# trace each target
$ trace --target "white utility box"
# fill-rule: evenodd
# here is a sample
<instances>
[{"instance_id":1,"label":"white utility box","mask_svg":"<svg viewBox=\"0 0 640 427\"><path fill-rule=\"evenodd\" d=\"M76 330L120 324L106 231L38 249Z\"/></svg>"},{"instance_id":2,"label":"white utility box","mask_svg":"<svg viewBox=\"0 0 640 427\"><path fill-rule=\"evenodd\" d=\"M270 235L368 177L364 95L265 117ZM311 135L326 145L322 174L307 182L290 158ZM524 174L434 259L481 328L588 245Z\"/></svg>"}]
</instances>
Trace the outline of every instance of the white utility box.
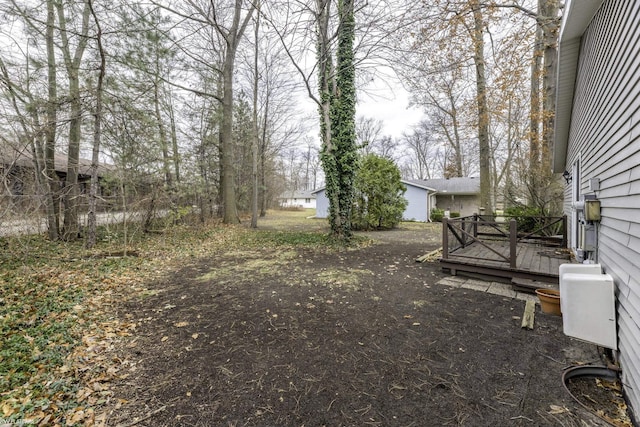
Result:
<instances>
[{"instance_id":1,"label":"white utility box","mask_svg":"<svg viewBox=\"0 0 640 427\"><path fill-rule=\"evenodd\" d=\"M613 279L610 275L601 273L601 266L597 264L562 264L560 268L560 297L563 320L563 328L565 335L588 341L600 346L617 350L616 316L615 309L615 291Z\"/></svg>"},{"instance_id":2,"label":"white utility box","mask_svg":"<svg viewBox=\"0 0 640 427\"><path fill-rule=\"evenodd\" d=\"M561 311L565 312L564 311L564 306L566 299L562 299L563 285L562 276L565 274L575 273L582 274L587 274L602 275L602 268L600 264L561 264L559 267L559 280L561 297L560 301L561 305Z\"/></svg>"}]
</instances>

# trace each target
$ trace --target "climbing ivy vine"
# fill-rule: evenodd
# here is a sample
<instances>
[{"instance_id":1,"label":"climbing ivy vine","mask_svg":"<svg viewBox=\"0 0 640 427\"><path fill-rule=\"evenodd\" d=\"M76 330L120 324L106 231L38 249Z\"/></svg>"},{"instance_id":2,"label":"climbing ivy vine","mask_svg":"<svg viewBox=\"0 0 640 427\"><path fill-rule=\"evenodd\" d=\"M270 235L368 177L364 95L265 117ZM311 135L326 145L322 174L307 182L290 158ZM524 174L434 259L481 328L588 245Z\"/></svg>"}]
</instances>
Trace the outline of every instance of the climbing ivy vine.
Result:
<instances>
[{"instance_id":1,"label":"climbing ivy vine","mask_svg":"<svg viewBox=\"0 0 640 427\"><path fill-rule=\"evenodd\" d=\"M326 193L329 200L329 218L332 234L342 240L349 240L351 236L351 212L354 193L354 178L358 169L355 126L355 109L356 99L354 53L354 40L355 24L353 0L338 0L338 41L335 64L335 74L332 64L328 37L330 15L329 11L330 1L327 1L318 21L318 52L320 67L319 87L321 99L320 111L322 147L320 155L326 182Z\"/></svg>"}]
</instances>

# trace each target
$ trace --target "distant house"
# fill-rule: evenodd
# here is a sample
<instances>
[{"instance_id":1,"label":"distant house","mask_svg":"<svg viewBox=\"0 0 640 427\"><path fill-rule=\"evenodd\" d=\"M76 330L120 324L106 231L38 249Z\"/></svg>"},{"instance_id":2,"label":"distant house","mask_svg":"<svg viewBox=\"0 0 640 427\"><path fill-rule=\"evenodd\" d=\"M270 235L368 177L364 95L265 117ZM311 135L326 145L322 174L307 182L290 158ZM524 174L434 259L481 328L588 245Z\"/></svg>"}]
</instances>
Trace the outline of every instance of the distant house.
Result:
<instances>
[{"instance_id":1,"label":"distant house","mask_svg":"<svg viewBox=\"0 0 640 427\"><path fill-rule=\"evenodd\" d=\"M403 220L411 220L423 222L429 221L432 209L436 208L460 213L462 216L471 215L478 212L480 187L478 178L452 178L450 179L413 180L400 180L408 188L404 196L408 203L403 215ZM313 192L316 197L316 218L328 218L329 203L324 187Z\"/></svg>"},{"instance_id":2,"label":"distant house","mask_svg":"<svg viewBox=\"0 0 640 427\"><path fill-rule=\"evenodd\" d=\"M404 196L408 203L403 214L403 220L411 220L423 222L428 222L430 219L430 213L436 202L435 198L436 190L430 187L421 181L410 181L402 180L401 182L407 187Z\"/></svg>"},{"instance_id":3,"label":"distant house","mask_svg":"<svg viewBox=\"0 0 640 427\"><path fill-rule=\"evenodd\" d=\"M19 150L12 147L2 146L0 149L0 176L3 182L0 190L0 194L15 196L28 196L40 194L36 187L35 172L33 156L27 149ZM78 180L81 193L88 192L88 188L91 176L91 161L86 159L79 159L78 172ZM66 179L67 173L67 156L59 153L55 153L54 158L55 172L61 187ZM98 164L98 174L99 178L103 177L110 172L115 171L115 166L102 163Z\"/></svg>"},{"instance_id":4,"label":"distant house","mask_svg":"<svg viewBox=\"0 0 640 427\"><path fill-rule=\"evenodd\" d=\"M621 364L624 390L636 419L640 419L640 25L640 2L632 0L602 0L582 1L570 0L565 6L559 46L556 127L554 147L554 172L563 173L566 179L564 210L568 217L570 246L578 257L596 261L614 280L616 300L618 349L614 354ZM581 202L590 199L600 202L600 221L588 222Z\"/></svg>"},{"instance_id":5,"label":"distant house","mask_svg":"<svg viewBox=\"0 0 640 427\"><path fill-rule=\"evenodd\" d=\"M306 209L316 209L316 196L310 191L291 191L289 192L284 192L278 199L280 207L285 208L289 208L296 207Z\"/></svg>"},{"instance_id":6,"label":"distant house","mask_svg":"<svg viewBox=\"0 0 640 427\"><path fill-rule=\"evenodd\" d=\"M432 201L429 205L429 212L433 208L441 209L445 211L458 213L462 216L469 216L479 212L479 208L480 182L479 178L469 177L457 177L445 179L413 180L405 182L429 188L434 191L430 195Z\"/></svg>"}]
</instances>

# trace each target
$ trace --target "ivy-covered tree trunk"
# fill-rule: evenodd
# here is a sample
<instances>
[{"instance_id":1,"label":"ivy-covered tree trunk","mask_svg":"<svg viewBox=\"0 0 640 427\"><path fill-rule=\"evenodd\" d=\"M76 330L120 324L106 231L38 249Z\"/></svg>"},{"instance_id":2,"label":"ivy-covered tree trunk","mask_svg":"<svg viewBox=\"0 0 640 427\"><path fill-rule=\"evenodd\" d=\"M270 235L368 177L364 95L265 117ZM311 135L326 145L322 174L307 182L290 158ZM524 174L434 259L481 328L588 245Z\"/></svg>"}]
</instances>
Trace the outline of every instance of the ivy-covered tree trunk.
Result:
<instances>
[{"instance_id":1,"label":"ivy-covered tree trunk","mask_svg":"<svg viewBox=\"0 0 640 427\"><path fill-rule=\"evenodd\" d=\"M356 95L355 88L354 41L355 25L353 0L338 0L338 43L334 76L329 47L328 31L329 1L325 3L321 2L322 6L318 22L318 44L320 65L321 125L322 148L320 154L326 182L326 191L329 201L329 218L332 234L340 239L347 240L351 237L351 212L354 193L354 179L357 168L357 155L355 125L355 111Z\"/></svg>"}]
</instances>

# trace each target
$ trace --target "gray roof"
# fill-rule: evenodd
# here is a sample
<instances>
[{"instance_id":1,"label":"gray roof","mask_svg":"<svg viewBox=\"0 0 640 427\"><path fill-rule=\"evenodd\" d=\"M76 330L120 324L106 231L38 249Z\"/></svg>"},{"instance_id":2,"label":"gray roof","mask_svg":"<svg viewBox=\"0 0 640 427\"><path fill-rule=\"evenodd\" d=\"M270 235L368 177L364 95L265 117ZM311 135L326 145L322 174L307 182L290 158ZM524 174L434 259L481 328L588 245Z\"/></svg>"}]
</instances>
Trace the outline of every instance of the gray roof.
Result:
<instances>
[{"instance_id":1,"label":"gray roof","mask_svg":"<svg viewBox=\"0 0 640 427\"><path fill-rule=\"evenodd\" d=\"M588 1L581 1L571 0L566 2L560 36L558 59L555 128L553 155L553 171L557 173L563 171L565 166L567 149L573 104L574 90L580 50L581 39L582 35L604 0Z\"/></svg>"},{"instance_id":2,"label":"gray roof","mask_svg":"<svg viewBox=\"0 0 640 427\"><path fill-rule=\"evenodd\" d=\"M433 193L442 193L458 195L474 195L480 193L480 179L475 177L456 177L454 178L433 179L423 180L400 180L403 184L421 188ZM313 197L318 193L325 191L325 186L312 191Z\"/></svg>"},{"instance_id":3,"label":"gray roof","mask_svg":"<svg viewBox=\"0 0 640 427\"><path fill-rule=\"evenodd\" d=\"M480 179L473 177L457 177L455 178L432 179L424 180L410 180L402 181L407 184L429 189L433 190L438 193L454 194L461 195L471 195L480 193Z\"/></svg>"},{"instance_id":4,"label":"gray roof","mask_svg":"<svg viewBox=\"0 0 640 427\"><path fill-rule=\"evenodd\" d=\"M12 147L4 144L0 146L0 164L11 165L33 168L33 156L28 148L22 148ZM54 155L54 164L56 172L67 173L67 155L57 152ZM87 159L79 158L78 173L82 175L90 175L92 161ZM113 164L98 163L98 175L102 176L117 169Z\"/></svg>"},{"instance_id":5,"label":"gray roof","mask_svg":"<svg viewBox=\"0 0 640 427\"><path fill-rule=\"evenodd\" d=\"M279 197L281 199L315 199L316 197L315 192L307 191L295 190L297 191L286 191L282 193Z\"/></svg>"},{"instance_id":6,"label":"gray roof","mask_svg":"<svg viewBox=\"0 0 640 427\"><path fill-rule=\"evenodd\" d=\"M404 180L404 179L400 181L404 184L420 188L426 190L433 193L437 192L437 190L427 185L426 186L426 181L418 180Z\"/></svg>"}]
</instances>

